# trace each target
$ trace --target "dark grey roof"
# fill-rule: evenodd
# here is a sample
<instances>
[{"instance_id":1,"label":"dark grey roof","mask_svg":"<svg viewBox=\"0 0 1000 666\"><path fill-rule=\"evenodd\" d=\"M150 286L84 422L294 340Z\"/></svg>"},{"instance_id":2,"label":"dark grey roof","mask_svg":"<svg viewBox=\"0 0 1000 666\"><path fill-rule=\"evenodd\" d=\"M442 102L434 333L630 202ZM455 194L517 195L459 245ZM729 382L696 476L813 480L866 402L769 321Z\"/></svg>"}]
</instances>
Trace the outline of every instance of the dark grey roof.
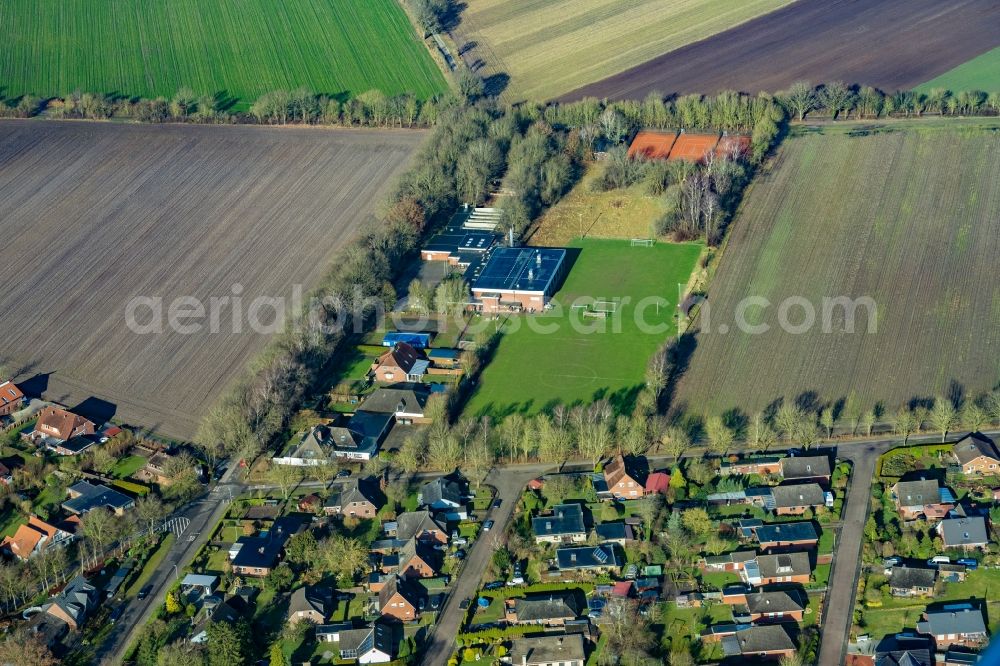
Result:
<instances>
[{"instance_id":1,"label":"dark grey roof","mask_svg":"<svg viewBox=\"0 0 1000 666\"><path fill-rule=\"evenodd\" d=\"M789 591L763 591L747 595L747 609L753 613L767 613L804 611L804 605L797 591L791 590Z\"/></svg>"},{"instance_id":2,"label":"dark grey roof","mask_svg":"<svg viewBox=\"0 0 1000 666\"><path fill-rule=\"evenodd\" d=\"M786 457L781 459L782 476L786 479L807 478L830 476L831 472L829 457L825 456L804 456Z\"/></svg>"},{"instance_id":3,"label":"dark grey roof","mask_svg":"<svg viewBox=\"0 0 1000 666\"><path fill-rule=\"evenodd\" d=\"M516 665L527 664L531 666L538 664L569 663L576 661L582 663L586 657L584 646L583 636L578 633L573 634L518 638L514 640L510 651L511 663Z\"/></svg>"},{"instance_id":4,"label":"dark grey roof","mask_svg":"<svg viewBox=\"0 0 1000 666\"><path fill-rule=\"evenodd\" d=\"M915 568L899 566L894 566L891 570L889 583L891 588L905 589L924 588L933 588L937 573L936 569L926 568Z\"/></svg>"},{"instance_id":5,"label":"dark grey roof","mask_svg":"<svg viewBox=\"0 0 1000 666\"><path fill-rule=\"evenodd\" d=\"M754 532L760 544L783 542L817 540L818 536L813 523L806 521L762 525L755 528Z\"/></svg>"},{"instance_id":6,"label":"dark grey roof","mask_svg":"<svg viewBox=\"0 0 1000 666\"><path fill-rule=\"evenodd\" d=\"M900 506L921 506L929 504L936 504L940 502L939 481L932 479L927 480L903 481L897 483L895 487L895 493Z\"/></svg>"},{"instance_id":7,"label":"dark grey roof","mask_svg":"<svg viewBox=\"0 0 1000 666\"><path fill-rule=\"evenodd\" d=\"M96 485L92 484L87 481L80 481L69 488L69 490L80 494L79 496L64 502L62 506L68 511L79 514L83 514L98 507L105 507L115 509L123 509L131 507L134 503L133 499L117 491L100 484Z\"/></svg>"},{"instance_id":8,"label":"dark grey roof","mask_svg":"<svg viewBox=\"0 0 1000 666\"><path fill-rule=\"evenodd\" d=\"M772 488L771 493L777 508L786 507L815 506L824 505L825 497L822 489L817 483L806 483L802 484L783 485Z\"/></svg>"},{"instance_id":9,"label":"dark grey roof","mask_svg":"<svg viewBox=\"0 0 1000 666\"><path fill-rule=\"evenodd\" d=\"M945 547L968 545L988 544L989 540L985 519L980 516L944 519L940 524L939 528Z\"/></svg>"},{"instance_id":10,"label":"dark grey roof","mask_svg":"<svg viewBox=\"0 0 1000 666\"><path fill-rule=\"evenodd\" d=\"M421 487L420 492L420 500L423 505L431 506L438 502L444 501L451 504L460 505L463 503L463 493L461 484L446 477L440 477L429 482Z\"/></svg>"},{"instance_id":11,"label":"dark grey roof","mask_svg":"<svg viewBox=\"0 0 1000 666\"><path fill-rule=\"evenodd\" d=\"M875 666L933 666L935 662L930 650L925 648L919 649L897 650L886 652L877 652L875 656Z\"/></svg>"},{"instance_id":12,"label":"dark grey roof","mask_svg":"<svg viewBox=\"0 0 1000 666\"><path fill-rule=\"evenodd\" d=\"M537 536L559 536L586 533L582 506L578 504L561 504L553 507L553 515L539 516L532 519L533 532Z\"/></svg>"},{"instance_id":13,"label":"dark grey roof","mask_svg":"<svg viewBox=\"0 0 1000 666\"><path fill-rule=\"evenodd\" d=\"M323 588L315 586L303 586L293 591L290 598L288 610L289 614L310 611L318 612L325 620L331 610L332 602L332 591L328 588Z\"/></svg>"},{"instance_id":14,"label":"dark grey roof","mask_svg":"<svg viewBox=\"0 0 1000 666\"><path fill-rule=\"evenodd\" d=\"M514 610L520 622L566 619L574 619L580 615L580 608L577 602L577 595L572 593L554 593L549 593L528 595L514 600Z\"/></svg>"},{"instance_id":15,"label":"dark grey roof","mask_svg":"<svg viewBox=\"0 0 1000 666\"><path fill-rule=\"evenodd\" d=\"M807 575L811 573L811 568L809 554L805 552L794 552L785 554L765 555L757 556L757 563L763 578L771 578L779 576L788 576Z\"/></svg>"},{"instance_id":16,"label":"dark grey roof","mask_svg":"<svg viewBox=\"0 0 1000 666\"><path fill-rule=\"evenodd\" d=\"M1000 460L1000 454L993 440L980 432L974 432L959 440L954 446L953 451L960 464L964 465L981 456L985 456L996 460Z\"/></svg>"},{"instance_id":17,"label":"dark grey roof","mask_svg":"<svg viewBox=\"0 0 1000 666\"><path fill-rule=\"evenodd\" d=\"M606 541L617 540L630 540L634 538L631 527L622 522L610 522L598 524L595 528L595 531L599 538Z\"/></svg>"},{"instance_id":18,"label":"dark grey roof","mask_svg":"<svg viewBox=\"0 0 1000 666\"><path fill-rule=\"evenodd\" d=\"M433 515L428 511L416 511L412 512L405 512L398 515L397 520L397 539L401 541L405 541L428 531L438 530L447 535L446 526L435 519Z\"/></svg>"},{"instance_id":19,"label":"dark grey roof","mask_svg":"<svg viewBox=\"0 0 1000 666\"><path fill-rule=\"evenodd\" d=\"M926 612L926 620L916 624L918 632L937 636L951 634L978 635L986 633L986 627L981 610L974 608L968 604L956 604L947 606L940 610Z\"/></svg>"},{"instance_id":20,"label":"dark grey roof","mask_svg":"<svg viewBox=\"0 0 1000 666\"><path fill-rule=\"evenodd\" d=\"M602 544L597 546L589 546L557 548L556 553L559 570L572 570L611 567L618 567L622 564L615 547L611 544Z\"/></svg>"},{"instance_id":21,"label":"dark grey roof","mask_svg":"<svg viewBox=\"0 0 1000 666\"><path fill-rule=\"evenodd\" d=\"M428 391L419 391L410 389L388 388L380 388L375 391L364 400L358 411L392 414L397 413L417 414L422 415L429 395Z\"/></svg>"},{"instance_id":22,"label":"dark grey roof","mask_svg":"<svg viewBox=\"0 0 1000 666\"><path fill-rule=\"evenodd\" d=\"M744 655L751 655L766 652L772 652L782 650L794 650L795 646L786 629L780 625L760 625L737 631L734 635L724 637L722 641L724 651L727 656Z\"/></svg>"}]
</instances>

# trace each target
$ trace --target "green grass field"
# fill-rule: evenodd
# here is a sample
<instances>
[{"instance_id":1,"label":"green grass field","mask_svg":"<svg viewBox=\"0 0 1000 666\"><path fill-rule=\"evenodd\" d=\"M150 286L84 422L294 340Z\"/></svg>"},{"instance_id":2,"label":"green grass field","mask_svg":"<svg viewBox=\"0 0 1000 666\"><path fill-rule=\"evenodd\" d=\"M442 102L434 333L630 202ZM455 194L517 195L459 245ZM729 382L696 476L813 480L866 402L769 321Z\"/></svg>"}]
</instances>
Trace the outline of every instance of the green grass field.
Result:
<instances>
[{"instance_id":1,"label":"green grass field","mask_svg":"<svg viewBox=\"0 0 1000 666\"><path fill-rule=\"evenodd\" d=\"M953 91L981 90L989 92L995 92L1000 91L1000 46L979 56L921 85L917 89L924 92L928 92L936 88L941 88Z\"/></svg>"},{"instance_id":2,"label":"green grass field","mask_svg":"<svg viewBox=\"0 0 1000 666\"><path fill-rule=\"evenodd\" d=\"M617 410L628 411L643 383L646 364L656 349L676 330L673 318L680 290L686 285L703 247L698 244L657 244L651 248L630 246L629 241L589 240L571 242L570 247L580 250L561 289L553 299L563 307L541 315L514 316L506 320L503 336L493 359L484 370L478 387L466 409L466 414L502 416L515 412L535 413L558 403L572 405L607 398ZM631 298L631 303L623 302L614 318L589 320L567 306L583 296L598 299ZM648 296L662 297L668 304L644 310L644 320L663 329L656 332L642 332L636 322L636 304ZM590 328L592 332L570 328L573 320ZM555 332L532 329L529 324L558 328Z\"/></svg>"},{"instance_id":3,"label":"green grass field","mask_svg":"<svg viewBox=\"0 0 1000 666\"><path fill-rule=\"evenodd\" d=\"M867 408L881 400L890 411L918 396L943 395L957 385L970 396L993 387L1000 376L1000 296L996 289L995 260L1000 244L1000 121L992 118L955 122L940 120L826 126L785 141L773 166L762 173L747 196L709 290L710 316L698 319L694 353L675 399L675 407L699 413L722 413L735 407L751 415L780 399L832 403L854 391ZM846 310L829 299L871 299L855 311L853 333L846 327ZM739 325L741 311L746 324L770 326L758 333ZM806 320L811 307L815 322L803 330L795 328Z\"/></svg>"},{"instance_id":4,"label":"green grass field","mask_svg":"<svg viewBox=\"0 0 1000 666\"><path fill-rule=\"evenodd\" d=\"M463 12L456 38L460 44L475 42L478 46L470 53L486 63L486 74L505 73L511 77L508 93L512 99L544 100L555 97L622 71L685 45L701 40L788 4L789 0L590 0L472 0Z\"/></svg>"},{"instance_id":5,"label":"green grass field","mask_svg":"<svg viewBox=\"0 0 1000 666\"><path fill-rule=\"evenodd\" d=\"M396 0L326 0L211 2L192 0L114 2L110 0L51 1L7 0L0 4L0 37L5 55L0 61L0 87L7 98L30 92L42 96L65 94L76 89L133 96L169 96L185 85L199 94L221 94L245 104L268 90L306 86L317 92L347 97L378 88L391 95L410 91L422 99L447 89L446 82Z\"/></svg>"}]
</instances>

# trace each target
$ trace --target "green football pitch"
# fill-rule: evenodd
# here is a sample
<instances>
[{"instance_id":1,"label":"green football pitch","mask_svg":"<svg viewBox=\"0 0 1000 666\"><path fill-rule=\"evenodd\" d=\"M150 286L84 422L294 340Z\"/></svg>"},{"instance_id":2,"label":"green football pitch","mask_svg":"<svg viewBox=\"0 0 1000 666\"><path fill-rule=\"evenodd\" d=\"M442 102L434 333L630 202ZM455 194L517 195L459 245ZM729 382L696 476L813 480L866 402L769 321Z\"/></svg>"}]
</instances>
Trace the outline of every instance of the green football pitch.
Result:
<instances>
[{"instance_id":1,"label":"green football pitch","mask_svg":"<svg viewBox=\"0 0 1000 666\"><path fill-rule=\"evenodd\" d=\"M465 411L466 415L502 417L515 412L532 414L560 403L570 406L606 398L619 413L630 410L643 383L647 362L659 346L676 332L675 314L678 301L702 251L703 245L658 243L651 247L632 247L630 241L586 240L571 243L570 270L561 289L552 300L559 305L543 315L513 315L496 321L503 333L494 357L484 371ZM608 310L606 318L583 315L584 310Z\"/></svg>"},{"instance_id":2,"label":"green football pitch","mask_svg":"<svg viewBox=\"0 0 1000 666\"><path fill-rule=\"evenodd\" d=\"M410 92L423 99L447 89L446 83L397 0L169 0L4 0L0 5L0 37L5 55L0 60L0 95L10 98L29 93L41 96L63 95L76 90L145 97L173 95L180 87L189 87L197 94L220 94L244 106L266 91L305 86L319 93L349 97L376 88L389 95Z\"/></svg>"}]
</instances>

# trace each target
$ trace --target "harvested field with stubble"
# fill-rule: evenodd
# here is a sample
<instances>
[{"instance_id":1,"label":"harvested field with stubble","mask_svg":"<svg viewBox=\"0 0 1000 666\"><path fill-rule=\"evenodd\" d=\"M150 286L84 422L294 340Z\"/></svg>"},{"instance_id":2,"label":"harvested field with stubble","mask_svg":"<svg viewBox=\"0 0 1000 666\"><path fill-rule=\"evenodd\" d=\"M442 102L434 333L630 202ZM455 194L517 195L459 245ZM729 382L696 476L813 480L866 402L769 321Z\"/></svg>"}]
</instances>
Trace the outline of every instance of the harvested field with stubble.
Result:
<instances>
[{"instance_id":1,"label":"harvested field with stubble","mask_svg":"<svg viewBox=\"0 0 1000 666\"><path fill-rule=\"evenodd\" d=\"M792 0L544 0L471 0L463 11L455 36L459 46L471 45L464 54L465 59L485 76L504 74L510 77L507 98L512 101L549 99L634 66L662 54L705 38L788 4Z\"/></svg>"},{"instance_id":2,"label":"harvested field with stubble","mask_svg":"<svg viewBox=\"0 0 1000 666\"><path fill-rule=\"evenodd\" d=\"M751 92L785 90L793 81L805 79L816 83L839 80L849 84L869 84L890 92L919 85L1000 45L1000 5L991 0L799 0L792 4L701 41L677 49L592 84L561 95L567 102L588 96L615 99L641 99L653 90L663 94L703 93L708 95L725 89Z\"/></svg>"},{"instance_id":3,"label":"harvested field with stubble","mask_svg":"<svg viewBox=\"0 0 1000 666\"><path fill-rule=\"evenodd\" d=\"M868 407L882 401L890 412L912 399L954 394L956 388L970 395L992 388L1000 378L1000 292L997 286L997 258L1000 248L1000 123L996 119L895 121L867 126L862 124L822 125L787 140L779 150L775 165L757 178L736 221L709 293L710 317L700 314L693 355L678 388L674 407L696 414L719 414L734 407L751 414L777 401L812 397L823 403L837 402L853 390ZM856 309L854 333L847 332L844 307L830 308L831 316L823 317L823 298L871 298L876 309L872 327L866 306ZM815 313L815 324L798 333L794 327L805 322L806 305L792 305L785 318L794 328L782 328L779 313L782 303L792 297L805 300ZM769 325L767 332L754 334L736 326L742 303L747 325ZM755 303L744 301L748 296L768 299Z\"/></svg>"},{"instance_id":4,"label":"harvested field with stubble","mask_svg":"<svg viewBox=\"0 0 1000 666\"><path fill-rule=\"evenodd\" d=\"M297 283L307 290L321 278L336 254L365 224L424 137L424 132L228 127L118 125L83 122L8 121L0 124L0 261L8 280L0 295L2 362L22 380L71 407L94 397L114 405L114 417L177 438L191 437L201 416L250 359L264 348L269 336L248 331L246 312L257 296L290 297ZM184 335L164 324L164 334L135 334L126 325L126 306L134 297L162 298L164 323L172 300L191 295L209 307L209 298L232 296L236 284L242 285L242 334L231 325L233 308L220 306L220 333L209 333L207 317L201 332ZM264 308L259 320L270 323L272 310ZM137 318L145 324L149 310L140 310Z\"/></svg>"}]
</instances>

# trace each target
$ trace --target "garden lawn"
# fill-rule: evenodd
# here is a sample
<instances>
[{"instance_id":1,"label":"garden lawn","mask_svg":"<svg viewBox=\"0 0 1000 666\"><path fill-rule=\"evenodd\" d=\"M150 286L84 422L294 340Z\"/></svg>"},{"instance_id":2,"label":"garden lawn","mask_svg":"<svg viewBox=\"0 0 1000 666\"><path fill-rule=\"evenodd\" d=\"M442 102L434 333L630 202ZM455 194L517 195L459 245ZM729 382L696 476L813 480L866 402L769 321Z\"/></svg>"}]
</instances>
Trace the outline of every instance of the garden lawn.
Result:
<instances>
[{"instance_id":1,"label":"garden lawn","mask_svg":"<svg viewBox=\"0 0 1000 666\"><path fill-rule=\"evenodd\" d=\"M963 91L980 90L988 92L1000 92L1000 46L958 66L919 86L917 90L926 93L937 88L955 91Z\"/></svg>"},{"instance_id":2,"label":"garden lawn","mask_svg":"<svg viewBox=\"0 0 1000 666\"><path fill-rule=\"evenodd\" d=\"M181 87L190 87L197 95L210 94L247 104L266 91L301 87L346 98L377 88L389 95L411 92L424 99L447 90L446 82L397 0L298 0L292 3L255 0L228 2L133 0L126 2L87 0L41 2L9 0L0 4L0 38L6 55L0 61L0 76L7 98L29 93L41 96L62 95L77 90L146 97L171 96Z\"/></svg>"},{"instance_id":3,"label":"garden lawn","mask_svg":"<svg viewBox=\"0 0 1000 666\"><path fill-rule=\"evenodd\" d=\"M629 241L585 239L570 243L570 270L560 291L553 297L557 306L544 314L512 316L501 322L503 334L491 363L484 369L477 389L466 407L466 415L502 417L517 412L532 414L562 403L569 406L607 399L618 413L630 412L642 384L649 357L677 330L673 314L703 248L701 244L677 244L659 243L651 247L631 247ZM580 310L569 307L578 300L621 300L616 313L606 319L584 319ZM659 297L661 303L642 309L635 306L648 297ZM642 331L635 321L639 313L652 330Z\"/></svg>"},{"instance_id":4,"label":"garden lawn","mask_svg":"<svg viewBox=\"0 0 1000 666\"><path fill-rule=\"evenodd\" d=\"M145 457L137 455L131 455L119 460L112 470L112 476L118 479L125 479L131 476L145 465L147 461Z\"/></svg>"}]
</instances>

